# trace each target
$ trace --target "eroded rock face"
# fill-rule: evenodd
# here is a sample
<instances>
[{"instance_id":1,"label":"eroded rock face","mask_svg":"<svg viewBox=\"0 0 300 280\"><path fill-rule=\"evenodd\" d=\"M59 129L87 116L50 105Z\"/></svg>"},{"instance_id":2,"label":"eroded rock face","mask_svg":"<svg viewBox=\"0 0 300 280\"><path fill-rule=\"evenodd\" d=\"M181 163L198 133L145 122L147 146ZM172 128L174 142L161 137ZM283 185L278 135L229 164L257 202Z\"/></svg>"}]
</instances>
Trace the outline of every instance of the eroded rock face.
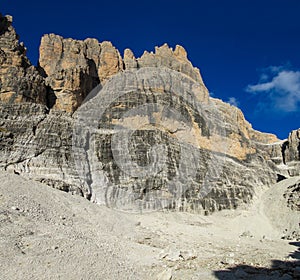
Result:
<instances>
[{"instance_id":1,"label":"eroded rock face","mask_svg":"<svg viewBox=\"0 0 300 280\"><path fill-rule=\"evenodd\" d=\"M100 43L95 39L87 39L83 41L70 39L65 39L58 35L51 34L42 36L40 48L39 66L43 71L46 77L46 83L51 89L51 93L49 96L50 102L50 106L61 111L74 112L80 106L84 99L93 88L100 83L104 83L109 78L123 69L123 62L118 50L115 49L110 42L104 42Z\"/></svg>"},{"instance_id":2,"label":"eroded rock face","mask_svg":"<svg viewBox=\"0 0 300 280\"><path fill-rule=\"evenodd\" d=\"M288 139L282 145L282 154L284 163L288 166L289 166L289 172L291 176L293 176L300 175L300 129L296 130L293 130L289 135Z\"/></svg>"},{"instance_id":3,"label":"eroded rock face","mask_svg":"<svg viewBox=\"0 0 300 280\"><path fill-rule=\"evenodd\" d=\"M300 129L296 130L294 130L290 133L288 138L284 145L283 150L284 158L285 162L298 161L300 160Z\"/></svg>"},{"instance_id":4,"label":"eroded rock face","mask_svg":"<svg viewBox=\"0 0 300 280\"><path fill-rule=\"evenodd\" d=\"M155 47L155 52L150 53L146 51L144 53L140 58L136 59L130 49L126 49L124 52L124 57L125 69L136 69L144 67L165 67L176 71L185 74L194 80L202 84L203 84L199 69L194 67L188 59L186 50L181 46L177 45L174 51L165 43L162 47Z\"/></svg>"},{"instance_id":5,"label":"eroded rock face","mask_svg":"<svg viewBox=\"0 0 300 280\"><path fill-rule=\"evenodd\" d=\"M69 114L58 112L49 112L46 106L38 104L23 103L19 104L1 104L0 109L0 168L46 184L55 188L89 197L89 191L81 182L77 172L72 153L72 132L73 120Z\"/></svg>"},{"instance_id":6,"label":"eroded rock face","mask_svg":"<svg viewBox=\"0 0 300 280\"><path fill-rule=\"evenodd\" d=\"M119 51L109 42L104 42L100 43L95 39L87 39L83 41L70 39L65 39L58 35L51 34L44 35L41 41L39 65L46 78L46 83L51 89L48 97L50 106L62 111L73 112L81 105L84 99L91 90L98 84L104 85L109 78L126 69L139 69L145 67L165 67L187 75L204 86L199 70L193 66L187 57L187 54L183 47L177 45L174 51L166 45L155 48L155 53L151 53L145 52L141 58L136 59L130 48L124 51L124 60L120 55Z\"/></svg>"},{"instance_id":7,"label":"eroded rock face","mask_svg":"<svg viewBox=\"0 0 300 280\"><path fill-rule=\"evenodd\" d=\"M255 192L255 187L261 187L275 183L277 179L276 166L271 160L263 156L255 141L259 137L267 143L278 140L275 136L260 134L254 131L238 109L228 112L228 107L220 101L209 98L206 87L185 75L167 68L144 67L137 70L128 70L113 77L94 98L82 105L74 115L76 131L74 135L78 169L83 171L82 177L88 174L85 181L89 181L93 198L99 203L103 203L125 210L152 210L164 208L203 212L211 212L222 209L235 208L244 203L250 202Z\"/></svg>"},{"instance_id":8,"label":"eroded rock face","mask_svg":"<svg viewBox=\"0 0 300 280\"><path fill-rule=\"evenodd\" d=\"M186 50L177 45L174 51L166 45L156 48L154 53L145 52L141 58L136 58L128 48L124 51L124 60L110 42L99 43L96 39L79 40L65 39L54 34L46 35L42 38L40 50L39 73L28 61L24 47L18 43L18 38L11 24L11 17L0 17L0 78L1 82L0 97L0 168L47 184L65 191L79 194L99 203L125 210L138 210L173 209L206 213L224 209L231 209L250 202L257 188L273 184L281 176L293 176L299 172L299 130L292 132L287 141L279 141L275 135L254 131L239 109L217 99L210 98L199 72L187 58Z\"/></svg>"},{"instance_id":9,"label":"eroded rock face","mask_svg":"<svg viewBox=\"0 0 300 280\"><path fill-rule=\"evenodd\" d=\"M95 97L88 101L72 116L64 112L50 111L44 106L36 104L9 104L1 107L0 117L1 168L39 181L62 190L80 194L97 202L125 210L144 211L164 208L207 213L222 209L235 208L244 203L250 203L256 188L276 182L276 173L268 160L262 157L257 147L248 134L255 133L244 122L241 127L236 120L240 114L224 115L221 111L227 106L210 99L205 88L187 76L166 68L144 68L138 70L128 70L113 77ZM156 145L163 145L163 149L157 153L159 158L164 155L162 165L153 173L147 169L155 160ZM241 139L229 138L230 134L244 135Z\"/></svg>"},{"instance_id":10,"label":"eroded rock face","mask_svg":"<svg viewBox=\"0 0 300 280\"><path fill-rule=\"evenodd\" d=\"M46 104L46 89L43 78L39 74L35 68L29 61L26 56L26 50L23 44L19 42L19 38L12 26L12 16L2 16L0 13L0 101L7 103L32 102L42 104Z\"/></svg>"},{"instance_id":11,"label":"eroded rock face","mask_svg":"<svg viewBox=\"0 0 300 280\"><path fill-rule=\"evenodd\" d=\"M291 186L289 186L287 190L284 194L284 198L286 198L287 202L287 206L292 209L290 210L296 211L300 211L300 180L299 182Z\"/></svg>"}]
</instances>

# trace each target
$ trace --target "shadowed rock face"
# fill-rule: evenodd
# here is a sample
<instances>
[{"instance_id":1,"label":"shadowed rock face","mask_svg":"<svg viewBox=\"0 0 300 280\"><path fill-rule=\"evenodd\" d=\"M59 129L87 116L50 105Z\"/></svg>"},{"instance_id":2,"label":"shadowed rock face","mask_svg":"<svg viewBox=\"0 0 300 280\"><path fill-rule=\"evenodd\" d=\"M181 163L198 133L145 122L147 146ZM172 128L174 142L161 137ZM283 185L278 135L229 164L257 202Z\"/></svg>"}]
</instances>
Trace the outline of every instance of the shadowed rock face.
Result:
<instances>
[{"instance_id":1,"label":"shadowed rock face","mask_svg":"<svg viewBox=\"0 0 300 280\"><path fill-rule=\"evenodd\" d=\"M288 166L289 166L289 172L291 176L295 176L300 175L300 129L296 130L293 130L289 135L288 139L282 145L282 154L284 163Z\"/></svg>"},{"instance_id":2,"label":"shadowed rock face","mask_svg":"<svg viewBox=\"0 0 300 280\"><path fill-rule=\"evenodd\" d=\"M217 210L235 208L244 203L249 203L257 187L274 184L279 174L289 176L297 173L299 161L299 131L292 132L287 142L278 140L275 135L254 131L239 109L217 99L210 98L198 69L192 66L183 47L177 46L174 51L166 45L155 49L155 53L146 52L137 60L129 49L125 50L123 59L111 43L88 39L83 41L68 39L52 34L43 36L40 48L39 73L26 58L25 48L18 42L18 37L11 25L11 17L0 17L0 77L1 81L0 98L0 168L34 179L65 191L80 194L94 201L125 210L152 210L166 208L209 213ZM97 84L97 89L88 95Z\"/></svg>"},{"instance_id":3,"label":"shadowed rock face","mask_svg":"<svg viewBox=\"0 0 300 280\"><path fill-rule=\"evenodd\" d=\"M297 183L293 185L288 187L287 191L285 192L284 197L286 198L288 207L295 211L300 211L300 182Z\"/></svg>"}]
</instances>

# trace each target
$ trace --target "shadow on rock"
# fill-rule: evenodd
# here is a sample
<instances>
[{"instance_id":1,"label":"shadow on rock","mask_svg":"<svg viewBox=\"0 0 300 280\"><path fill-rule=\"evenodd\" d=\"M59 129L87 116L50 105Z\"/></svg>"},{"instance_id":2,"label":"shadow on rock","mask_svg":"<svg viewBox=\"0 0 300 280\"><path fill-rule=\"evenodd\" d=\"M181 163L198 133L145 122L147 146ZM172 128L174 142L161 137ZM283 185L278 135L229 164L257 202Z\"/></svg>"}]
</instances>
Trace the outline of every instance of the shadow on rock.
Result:
<instances>
[{"instance_id":1,"label":"shadow on rock","mask_svg":"<svg viewBox=\"0 0 300 280\"><path fill-rule=\"evenodd\" d=\"M300 242L290 242L289 244L299 247L293 252L288 256L292 259L288 261L273 260L271 268L263 267L257 267L245 265L238 265L234 267L229 268L226 270L215 271L214 274L217 279L225 280L238 279L244 279L267 280L287 280L300 279Z\"/></svg>"}]
</instances>

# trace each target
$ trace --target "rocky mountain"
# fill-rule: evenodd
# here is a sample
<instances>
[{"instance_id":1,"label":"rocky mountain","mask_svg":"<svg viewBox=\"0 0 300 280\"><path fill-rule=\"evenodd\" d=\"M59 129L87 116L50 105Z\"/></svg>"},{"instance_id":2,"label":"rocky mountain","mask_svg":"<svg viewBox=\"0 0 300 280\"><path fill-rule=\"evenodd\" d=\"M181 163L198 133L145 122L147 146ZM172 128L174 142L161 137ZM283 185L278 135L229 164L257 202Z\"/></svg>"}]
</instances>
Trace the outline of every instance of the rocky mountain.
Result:
<instances>
[{"instance_id":1,"label":"rocky mountain","mask_svg":"<svg viewBox=\"0 0 300 280\"><path fill-rule=\"evenodd\" d=\"M12 26L12 17L0 15L0 168L36 180L65 191L79 194L98 203L130 211L152 210L164 208L207 213L223 209L235 208L251 201L257 190L284 178L300 174L300 130L291 132L287 140L280 141L275 135L255 131L239 109L217 99L211 98L198 70L189 60L183 47L177 45L174 51L166 45L156 47L154 53L145 52L140 58L136 58L130 49L125 49L123 58L111 42L99 42L95 39L78 40L66 39L54 34L44 35L41 41L39 63L37 67L32 66L26 56L26 50Z\"/></svg>"},{"instance_id":2,"label":"rocky mountain","mask_svg":"<svg viewBox=\"0 0 300 280\"><path fill-rule=\"evenodd\" d=\"M282 146L283 159L283 163L288 166L289 171L289 175L293 176L300 175L300 129L296 130L295 130L290 133L288 139L284 143Z\"/></svg>"},{"instance_id":3,"label":"rocky mountain","mask_svg":"<svg viewBox=\"0 0 300 280\"><path fill-rule=\"evenodd\" d=\"M26 49L22 43L19 43L19 37L12 26L12 17L8 16L4 17L0 15L0 66L1 64L0 73L0 102L10 103L31 102L42 104L46 104L46 87L43 79L35 68L31 64L26 56Z\"/></svg>"},{"instance_id":4,"label":"rocky mountain","mask_svg":"<svg viewBox=\"0 0 300 280\"><path fill-rule=\"evenodd\" d=\"M110 42L99 43L96 39L88 39L81 41L69 39L65 39L58 35L50 34L43 36L41 41L40 50L39 68L44 75L46 85L50 87L49 102L49 106L62 111L73 112L80 106L84 99L91 91L95 86L106 81L110 77L123 70L123 62L118 50L115 49Z\"/></svg>"}]
</instances>

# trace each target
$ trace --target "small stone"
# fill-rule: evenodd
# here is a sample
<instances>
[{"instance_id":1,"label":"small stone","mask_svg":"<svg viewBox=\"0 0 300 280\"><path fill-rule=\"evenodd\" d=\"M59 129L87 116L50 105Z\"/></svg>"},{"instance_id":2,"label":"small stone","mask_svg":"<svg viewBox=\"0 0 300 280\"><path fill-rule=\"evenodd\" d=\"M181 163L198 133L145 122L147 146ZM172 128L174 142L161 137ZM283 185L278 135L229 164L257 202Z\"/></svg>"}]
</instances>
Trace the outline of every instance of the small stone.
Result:
<instances>
[{"instance_id":1,"label":"small stone","mask_svg":"<svg viewBox=\"0 0 300 280\"><path fill-rule=\"evenodd\" d=\"M231 265L235 264L235 260L230 258L227 258L223 261L221 261L222 264Z\"/></svg>"},{"instance_id":2,"label":"small stone","mask_svg":"<svg viewBox=\"0 0 300 280\"><path fill-rule=\"evenodd\" d=\"M53 250L57 250L59 248L56 244L56 246L52 246L51 249Z\"/></svg>"},{"instance_id":3,"label":"small stone","mask_svg":"<svg viewBox=\"0 0 300 280\"><path fill-rule=\"evenodd\" d=\"M196 255L194 252L190 251L181 251L180 254L185 261L190 260L192 260L198 257Z\"/></svg>"},{"instance_id":4,"label":"small stone","mask_svg":"<svg viewBox=\"0 0 300 280\"><path fill-rule=\"evenodd\" d=\"M227 261L229 265L231 265L235 264L235 260L233 259L228 259Z\"/></svg>"},{"instance_id":5,"label":"small stone","mask_svg":"<svg viewBox=\"0 0 300 280\"><path fill-rule=\"evenodd\" d=\"M162 272L157 276L157 280L171 280L172 278L172 269L168 268L170 269L167 269Z\"/></svg>"},{"instance_id":6,"label":"small stone","mask_svg":"<svg viewBox=\"0 0 300 280\"><path fill-rule=\"evenodd\" d=\"M161 251L158 257L159 259L163 259L169 254L167 252L163 250L164 251Z\"/></svg>"},{"instance_id":7,"label":"small stone","mask_svg":"<svg viewBox=\"0 0 300 280\"><path fill-rule=\"evenodd\" d=\"M250 231L247 231L243 232L240 236L240 237L253 238L253 236Z\"/></svg>"},{"instance_id":8,"label":"small stone","mask_svg":"<svg viewBox=\"0 0 300 280\"><path fill-rule=\"evenodd\" d=\"M135 226L140 226L141 224L141 222L137 222L136 224L135 222Z\"/></svg>"},{"instance_id":9,"label":"small stone","mask_svg":"<svg viewBox=\"0 0 300 280\"><path fill-rule=\"evenodd\" d=\"M181 260L182 260L181 252L180 251L175 249L175 250L170 251L165 258L167 260L174 262Z\"/></svg>"},{"instance_id":10,"label":"small stone","mask_svg":"<svg viewBox=\"0 0 300 280\"><path fill-rule=\"evenodd\" d=\"M17 208L19 207L13 206L10 208L15 211L19 211L21 209Z\"/></svg>"}]
</instances>

